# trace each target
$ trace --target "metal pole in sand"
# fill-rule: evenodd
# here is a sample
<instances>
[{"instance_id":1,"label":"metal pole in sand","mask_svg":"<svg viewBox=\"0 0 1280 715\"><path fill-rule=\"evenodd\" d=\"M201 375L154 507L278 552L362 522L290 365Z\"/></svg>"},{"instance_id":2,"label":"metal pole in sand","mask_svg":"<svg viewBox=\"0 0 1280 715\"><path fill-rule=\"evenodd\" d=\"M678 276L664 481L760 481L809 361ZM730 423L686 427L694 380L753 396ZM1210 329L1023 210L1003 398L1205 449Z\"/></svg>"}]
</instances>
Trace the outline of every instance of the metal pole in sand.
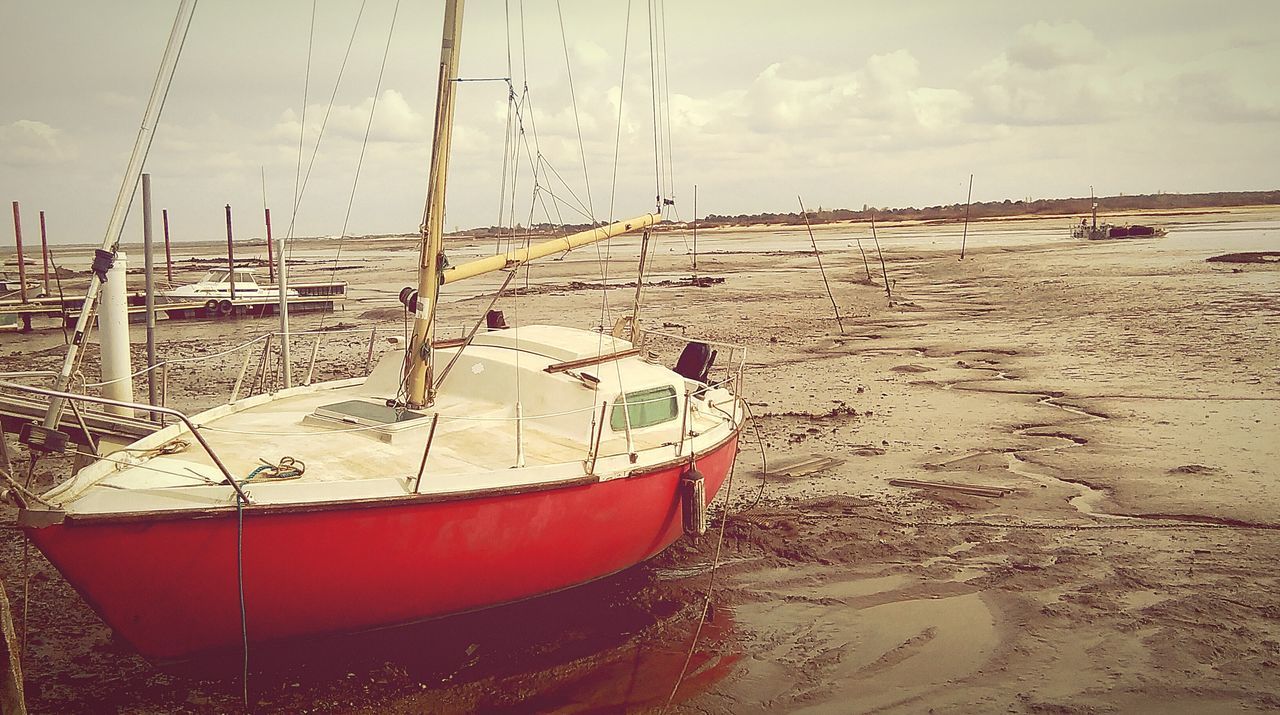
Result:
<instances>
[{"instance_id":1,"label":"metal pole in sand","mask_svg":"<svg viewBox=\"0 0 1280 715\"><path fill-rule=\"evenodd\" d=\"M236 298L235 289L235 268L233 248L232 211L231 207L228 203L225 208L227 239L227 253L229 272L228 276L230 283L230 297L233 302Z\"/></svg>"},{"instance_id":2,"label":"metal pole in sand","mask_svg":"<svg viewBox=\"0 0 1280 715\"><path fill-rule=\"evenodd\" d=\"M16 246L19 289L20 302L26 303L28 299L26 285L25 261L22 238L20 211L20 206L18 201L13 201L12 206Z\"/></svg>"},{"instance_id":3,"label":"metal pole in sand","mask_svg":"<svg viewBox=\"0 0 1280 715\"><path fill-rule=\"evenodd\" d=\"M273 252L273 244L270 208L264 208L266 233L266 240L268 260L269 277L269 282L275 283L275 262Z\"/></svg>"},{"instance_id":4,"label":"metal pole in sand","mask_svg":"<svg viewBox=\"0 0 1280 715\"><path fill-rule=\"evenodd\" d=\"M966 201L966 208L962 238L962 248L960 256L960 259L963 260L965 252L965 245L967 237L967 226L969 219L972 192L973 174L970 175L968 194Z\"/></svg>"},{"instance_id":5,"label":"metal pole in sand","mask_svg":"<svg viewBox=\"0 0 1280 715\"><path fill-rule=\"evenodd\" d=\"M809 220L801 198L798 194L797 199L800 205L800 209L814 250L820 272L829 297L832 303L835 316L840 330L843 335L844 332L841 317L839 313L838 306L829 285L821 260L821 255L816 243Z\"/></svg>"},{"instance_id":6,"label":"metal pole in sand","mask_svg":"<svg viewBox=\"0 0 1280 715\"><path fill-rule=\"evenodd\" d=\"M169 225L167 209L163 209L162 213L166 260L166 274L168 282L171 286L173 282L172 269L172 261L170 245L170 240Z\"/></svg>"},{"instance_id":7,"label":"metal pole in sand","mask_svg":"<svg viewBox=\"0 0 1280 715\"><path fill-rule=\"evenodd\" d=\"M882 268L882 273L885 285L889 306L891 307L893 303L892 298L890 282L887 276L887 268L884 260L882 251L878 242L875 226L875 214L872 212L871 221L871 227L877 251Z\"/></svg>"},{"instance_id":8,"label":"metal pole in sand","mask_svg":"<svg viewBox=\"0 0 1280 715\"><path fill-rule=\"evenodd\" d=\"M151 185L149 172L141 175L143 223L145 280L146 331L148 390L149 405L157 405L157 390L155 366L156 362L155 327L156 322L155 309L155 295ZM149 417L154 420L158 418L158 414L153 412Z\"/></svg>"},{"instance_id":9,"label":"metal pole in sand","mask_svg":"<svg viewBox=\"0 0 1280 715\"><path fill-rule=\"evenodd\" d=\"M49 256L45 216L45 212L41 209L39 216L41 235L42 261L43 267L43 292L45 296L50 296L49 267Z\"/></svg>"},{"instance_id":10,"label":"metal pole in sand","mask_svg":"<svg viewBox=\"0 0 1280 715\"><path fill-rule=\"evenodd\" d=\"M275 277L274 258L272 240L272 231L270 213L267 203L265 183L265 167L260 167L261 173L264 212L265 218L267 256L269 273L268 278L270 283L275 283Z\"/></svg>"}]
</instances>

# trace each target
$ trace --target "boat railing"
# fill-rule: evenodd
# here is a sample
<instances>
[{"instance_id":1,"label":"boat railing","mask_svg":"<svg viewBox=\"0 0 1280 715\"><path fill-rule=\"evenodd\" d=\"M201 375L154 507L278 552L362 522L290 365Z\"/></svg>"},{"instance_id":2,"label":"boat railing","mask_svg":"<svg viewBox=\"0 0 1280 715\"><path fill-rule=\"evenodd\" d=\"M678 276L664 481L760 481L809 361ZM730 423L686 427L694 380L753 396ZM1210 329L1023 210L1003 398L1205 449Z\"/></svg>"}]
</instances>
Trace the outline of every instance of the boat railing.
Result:
<instances>
[{"instance_id":1,"label":"boat railing","mask_svg":"<svg viewBox=\"0 0 1280 715\"><path fill-rule=\"evenodd\" d=\"M73 411L87 434L89 429L84 425L83 417L75 406L81 402L129 410L138 413L150 412L162 414L172 417L183 423L187 430L209 457L212 462L236 493L238 499L243 503L249 503L248 497L189 417L180 410L156 405L150 405L112 399L98 396L67 392L0 380L0 390L9 390L28 394L39 395L50 399L61 398L74 407ZM100 458L91 446L91 453L85 456Z\"/></svg>"},{"instance_id":2,"label":"boat railing","mask_svg":"<svg viewBox=\"0 0 1280 715\"><path fill-rule=\"evenodd\" d=\"M216 395L215 384L224 383L226 403L282 389L285 385L311 385L321 373L327 380L367 376L377 361L387 350L400 349L391 340L378 340L403 335L403 325L384 322L370 327L303 330L291 330L288 334L291 356L288 367L289 379L285 379L285 367L280 347L285 333L278 331L265 332L233 345L206 354L169 357L120 377L94 381L77 372L73 386L86 394L126 380L156 379L156 405L167 406L170 402L170 383L183 377L185 372L196 369L201 370L200 378L210 396ZM36 371L0 373L0 379L56 378L56 373ZM325 347L337 339L344 340L343 348L326 354ZM351 349L359 346L361 359L351 360Z\"/></svg>"},{"instance_id":3,"label":"boat railing","mask_svg":"<svg viewBox=\"0 0 1280 715\"><path fill-rule=\"evenodd\" d=\"M662 359L664 347L670 364L675 364L670 355L678 355L688 343L696 341L717 349L716 361L712 364L707 381L708 387L722 387L737 395L741 395L746 364L747 352L745 344L682 334L677 334L655 329L647 329L641 328L638 342L642 349Z\"/></svg>"}]
</instances>

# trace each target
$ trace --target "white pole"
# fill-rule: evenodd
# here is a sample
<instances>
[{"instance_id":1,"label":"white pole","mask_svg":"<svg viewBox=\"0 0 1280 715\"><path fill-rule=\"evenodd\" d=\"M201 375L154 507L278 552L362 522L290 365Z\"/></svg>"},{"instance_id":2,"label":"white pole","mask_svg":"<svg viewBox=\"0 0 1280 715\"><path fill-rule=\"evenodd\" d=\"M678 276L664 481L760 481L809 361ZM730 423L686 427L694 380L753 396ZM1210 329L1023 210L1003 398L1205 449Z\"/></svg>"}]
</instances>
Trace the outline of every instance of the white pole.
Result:
<instances>
[{"instance_id":1,"label":"white pole","mask_svg":"<svg viewBox=\"0 0 1280 715\"><path fill-rule=\"evenodd\" d=\"M120 401L133 402L126 279L127 257L124 252L118 252L101 291L101 304L98 317L101 358L101 376L104 383L102 392L104 397ZM125 416L134 416L131 408L107 406L108 411Z\"/></svg>"},{"instance_id":2,"label":"white pole","mask_svg":"<svg viewBox=\"0 0 1280 715\"><path fill-rule=\"evenodd\" d=\"M101 255L116 253L123 228L161 112L195 6L193 0L183 0L180 5L136 141L109 221L100 252L95 254L95 263L102 261ZM78 358L78 351L88 331L88 323L101 287L100 276L95 272L91 276L79 319L55 386L59 390L69 390ZM41 427L47 430L55 429L58 425L66 398L52 398Z\"/></svg>"},{"instance_id":3,"label":"white pole","mask_svg":"<svg viewBox=\"0 0 1280 715\"><path fill-rule=\"evenodd\" d=\"M283 387L287 389L292 387L292 382L289 343L287 268L286 266L285 253L286 240L281 239L276 244L278 254L277 263L279 302Z\"/></svg>"}]
</instances>

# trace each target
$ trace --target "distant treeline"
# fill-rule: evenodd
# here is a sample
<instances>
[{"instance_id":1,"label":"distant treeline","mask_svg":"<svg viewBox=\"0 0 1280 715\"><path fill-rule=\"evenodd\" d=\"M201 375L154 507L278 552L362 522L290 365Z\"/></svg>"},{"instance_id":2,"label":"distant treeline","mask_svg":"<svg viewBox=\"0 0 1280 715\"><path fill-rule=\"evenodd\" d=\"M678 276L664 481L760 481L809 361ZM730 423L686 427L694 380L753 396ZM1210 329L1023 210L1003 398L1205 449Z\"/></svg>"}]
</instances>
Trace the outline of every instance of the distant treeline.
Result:
<instances>
[{"instance_id":1,"label":"distant treeline","mask_svg":"<svg viewBox=\"0 0 1280 715\"><path fill-rule=\"evenodd\" d=\"M1099 211L1158 210L1230 207L1280 204L1280 190L1267 191L1223 192L1187 194L1147 194L1098 197ZM872 219L890 221L916 220L921 221L957 221L965 219L965 203L917 208L877 208L864 206L862 210L821 208L809 211L809 221L814 222L859 221ZM1077 198L991 201L972 203L969 214L971 219L1024 215L1078 215L1091 213L1090 197ZM732 216L711 214L698 221L704 225L792 224L804 221L799 212L746 214Z\"/></svg>"},{"instance_id":2,"label":"distant treeline","mask_svg":"<svg viewBox=\"0 0 1280 715\"><path fill-rule=\"evenodd\" d=\"M1147 194L1098 197L1099 213L1138 210L1158 211L1162 210L1272 205L1280 205L1280 190L1266 191L1222 192L1187 194ZM965 204L959 203L919 208L878 208L865 206L860 210L841 208L834 209L820 208L807 212L810 223L826 223L844 221L868 221L874 216L877 221L962 221L965 215ZM1077 198L991 201L972 203L969 214L971 219L1024 215L1043 216L1064 216L1090 214L1091 208L1090 197ZM474 237L524 237L555 236L591 228L591 224L561 224L539 223L527 228L518 225L515 229L494 226L471 229L453 234ZM799 212L767 213L728 215L709 214L698 221L701 226L715 226L804 223Z\"/></svg>"}]
</instances>

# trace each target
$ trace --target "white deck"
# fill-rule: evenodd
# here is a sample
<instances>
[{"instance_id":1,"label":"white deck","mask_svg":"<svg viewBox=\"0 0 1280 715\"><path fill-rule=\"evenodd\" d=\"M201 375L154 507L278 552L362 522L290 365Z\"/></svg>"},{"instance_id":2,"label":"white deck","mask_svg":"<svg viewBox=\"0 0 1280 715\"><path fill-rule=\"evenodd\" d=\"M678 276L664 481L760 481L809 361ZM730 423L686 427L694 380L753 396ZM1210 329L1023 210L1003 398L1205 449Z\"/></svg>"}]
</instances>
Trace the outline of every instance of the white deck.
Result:
<instances>
[{"instance_id":1,"label":"white deck","mask_svg":"<svg viewBox=\"0 0 1280 715\"><path fill-rule=\"evenodd\" d=\"M600 381L583 380L574 372L545 373L547 365L625 350L629 343L583 331L541 325L484 334L463 352L425 417L391 426L357 420L347 422L316 416L316 409L356 399L380 408L398 392L401 355L389 353L367 379L333 382L245 399L192 417L201 434L255 503L294 503L412 495L433 417L438 421L417 494L443 494L554 483L583 478L603 403L615 404L621 393L669 385L676 391L680 412L674 420L640 429L613 431L606 414L595 472L600 479L615 478L716 445L730 435L743 416L726 390L711 390L701 399L685 400L686 381L671 370L633 356L582 368ZM93 465L45 496L69 512L110 512L205 507L233 503L234 493L215 464L182 426L175 424ZM288 456L307 464L304 476L291 481L244 481L264 460L275 465ZM191 444L177 454L155 456L149 451L180 438ZM437 351L440 366L451 359L454 349ZM515 418L518 402L524 419Z\"/></svg>"}]
</instances>

